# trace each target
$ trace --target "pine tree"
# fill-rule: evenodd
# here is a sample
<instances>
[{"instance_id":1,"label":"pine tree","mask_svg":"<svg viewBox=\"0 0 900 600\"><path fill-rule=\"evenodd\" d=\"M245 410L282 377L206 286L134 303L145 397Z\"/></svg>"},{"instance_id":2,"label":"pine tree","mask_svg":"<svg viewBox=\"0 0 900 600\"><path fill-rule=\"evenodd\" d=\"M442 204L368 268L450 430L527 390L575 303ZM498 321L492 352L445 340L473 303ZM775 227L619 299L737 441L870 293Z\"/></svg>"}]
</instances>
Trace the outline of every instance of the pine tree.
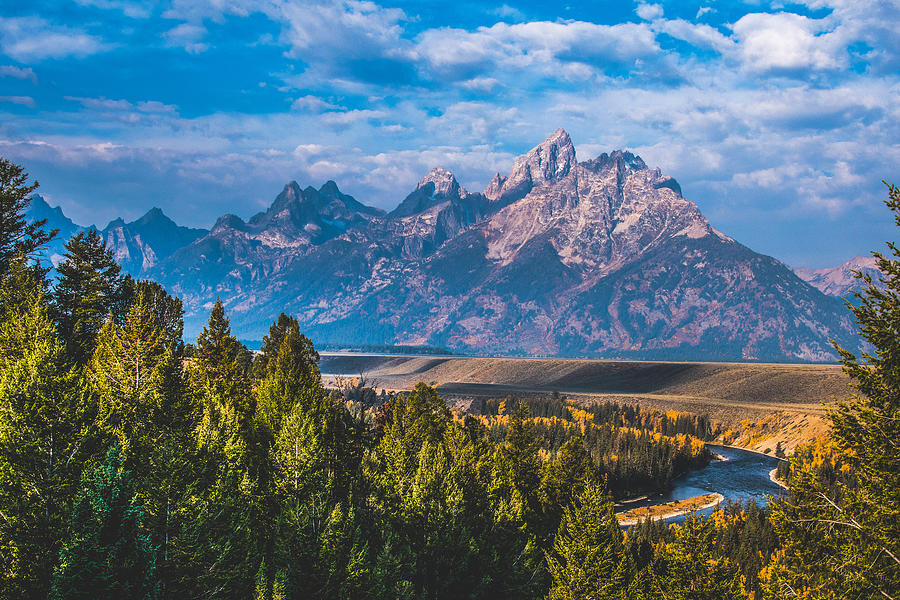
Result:
<instances>
[{"instance_id":1,"label":"pine tree","mask_svg":"<svg viewBox=\"0 0 900 600\"><path fill-rule=\"evenodd\" d=\"M286 336L292 334L296 339L292 342L297 363L307 365L312 368L307 369L311 377L318 377L318 371L316 367L319 360L319 356L310 340L304 336L300 335L299 324L295 318L282 312L270 328L269 333L263 337L260 354L256 358L254 362L254 369L257 379L265 376L269 364L279 353Z\"/></svg>"},{"instance_id":2,"label":"pine tree","mask_svg":"<svg viewBox=\"0 0 900 600\"><path fill-rule=\"evenodd\" d=\"M258 543L260 536L254 529L259 523L260 496L267 492L259 484L267 478L259 471L266 468L265 460L260 460L267 452L266 442L260 439L255 417L248 367L244 360L247 351L233 335L221 301L216 301L208 323L197 340L197 347L189 375L192 391L199 400L201 415L196 431L198 481L194 484L190 530L187 537L193 540L187 553L195 563L199 590L215 590L214 597L242 599L253 596L262 555Z\"/></svg>"},{"instance_id":3,"label":"pine tree","mask_svg":"<svg viewBox=\"0 0 900 600\"><path fill-rule=\"evenodd\" d=\"M564 509L575 501L587 487L599 483L598 472L582 438L578 436L569 439L562 445L554 458L545 468L541 484L541 494L545 515L548 522L548 528L557 528Z\"/></svg>"},{"instance_id":4,"label":"pine tree","mask_svg":"<svg viewBox=\"0 0 900 600\"><path fill-rule=\"evenodd\" d=\"M161 333L147 303L140 297L131 307L124 327L119 327L110 317L104 324L99 333L95 350L87 371L88 378L99 399L98 422L101 428L117 439L125 456L144 458L160 432L155 430L153 417L163 403L161 396L162 373L159 368L166 352Z\"/></svg>"},{"instance_id":5,"label":"pine tree","mask_svg":"<svg viewBox=\"0 0 900 600\"><path fill-rule=\"evenodd\" d=\"M317 366L318 356L309 339L300 333L297 321L282 314L277 323L272 326L269 337L264 339L263 352L258 358L253 368L261 377L257 393L257 413L260 421L267 426L273 436L277 435L281 421L292 409L297 402L308 402L309 393L317 393L320 387L320 374ZM271 343L267 348L265 339L271 340L276 338L280 340L278 348L273 348Z\"/></svg>"},{"instance_id":6,"label":"pine tree","mask_svg":"<svg viewBox=\"0 0 900 600\"><path fill-rule=\"evenodd\" d=\"M516 401L508 418L506 437L494 450L491 475L488 491L493 505L494 521L490 538L493 563L489 568L492 575L490 595L494 597L511 598L534 595L545 588L547 575L543 552L551 539L551 532L546 530L547 521L542 513L540 494L541 471L540 442L535 433L528 406L524 402Z\"/></svg>"},{"instance_id":7,"label":"pine tree","mask_svg":"<svg viewBox=\"0 0 900 600\"><path fill-rule=\"evenodd\" d=\"M598 600L623 598L632 572L631 558L623 543L623 535L613 512L612 503L602 485L588 484L578 496L573 506L565 509L552 549L546 556L548 569L553 579L549 594L550 600L567 600L575 598Z\"/></svg>"},{"instance_id":8,"label":"pine tree","mask_svg":"<svg viewBox=\"0 0 900 600\"><path fill-rule=\"evenodd\" d=\"M3 303L4 309L0 319L0 516L0 598L45 598L81 470L90 462L93 449L94 405L78 372L67 364L64 346L57 340L40 285L35 285L24 297L31 301ZM7 278L2 281L2 296L15 295L22 299L22 289L8 289L18 278Z\"/></svg>"},{"instance_id":9,"label":"pine tree","mask_svg":"<svg viewBox=\"0 0 900 600\"><path fill-rule=\"evenodd\" d=\"M230 412L245 425L252 415L248 373L244 363L245 348L231 333L230 324L221 301L217 297L208 322L197 339L194 366L192 376L196 389L210 401L219 403Z\"/></svg>"},{"instance_id":10,"label":"pine tree","mask_svg":"<svg viewBox=\"0 0 900 600\"><path fill-rule=\"evenodd\" d=\"M866 287L856 295L858 306L848 305L854 315L862 337L872 350L858 358L850 352L837 346L845 369L859 393L838 403L830 415L830 436L837 446L841 461L847 471L842 478L849 483L827 484L812 465L796 460L792 464L789 499L775 505L772 518L778 532L786 542L768 571L766 591L774 599L790 592L815 598L900 598L900 391L900 248L889 242L890 256L873 251L883 286L877 286L869 275L857 274ZM888 207L893 211L896 224L900 227L900 188L889 184Z\"/></svg>"},{"instance_id":11,"label":"pine tree","mask_svg":"<svg viewBox=\"0 0 900 600\"><path fill-rule=\"evenodd\" d=\"M155 318L156 324L160 330L163 342L166 348L172 348L177 356L181 355L183 348L183 304L179 298L169 295L163 286L153 281L145 280L136 280L127 274L122 281L118 305L114 311L118 325L123 325L132 304L140 299L149 306L151 312Z\"/></svg>"},{"instance_id":12,"label":"pine tree","mask_svg":"<svg viewBox=\"0 0 900 600\"><path fill-rule=\"evenodd\" d=\"M27 261L31 257L57 234L59 230L45 231L46 220L42 220L27 224L25 213L31 201L30 195L38 188L38 183L27 184L29 177L24 168L0 157L0 278L9 270L10 262L18 255Z\"/></svg>"},{"instance_id":13,"label":"pine tree","mask_svg":"<svg viewBox=\"0 0 900 600\"><path fill-rule=\"evenodd\" d=\"M59 332L66 344L70 354L77 363L84 364L90 359L94 349L96 337L106 319L119 306L121 286L120 269L111 252L105 246L98 232L93 229L87 232L81 232L71 238L66 244L65 259L56 267L60 277L53 293L53 309Z\"/></svg>"},{"instance_id":14,"label":"pine tree","mask_svg":"<svg viewBox=\"0 0 900 600\"><path fill-rule=\"evenodd\" d=\"M177 550L183 524L182 519L186 494L194 469L193 437L198 417L191 396L185 388L181 363L176 354L180 345L171 338L172 332L181 330L180 318L170 323L166 330L158 325L156 306L152 302L159 299L159 291L150 286L139 286L122 327L109 318L98 336L97 347L86 371L87 377L99 401L98 423L101 429L122 448L123 459L138 485L138 493L146 512L145 518L153 543L160 548L159 575L165 593L172 591L170 583L182 569L185 557L179 556Z\"/></svg>"},{"instance_id":15,"label":"pine tree","mask_svg":"<svg viewBox=\"0 0 900 600\"><path fill-rule=\"evenodd\" d=\"M122 467L122 459L118 446L114 444L108 451L105 463L97 468L85 485L73 509L69 537L61 549L59 564L54 574L50 599L55 600L82 600L88 598L100 598L112 600L150 600L155 597L158 587L155 568L155 553L150 544L149 536L143 532L143 507L135 501L135 492L129 472Z\"/></svg>"}]
</instances>

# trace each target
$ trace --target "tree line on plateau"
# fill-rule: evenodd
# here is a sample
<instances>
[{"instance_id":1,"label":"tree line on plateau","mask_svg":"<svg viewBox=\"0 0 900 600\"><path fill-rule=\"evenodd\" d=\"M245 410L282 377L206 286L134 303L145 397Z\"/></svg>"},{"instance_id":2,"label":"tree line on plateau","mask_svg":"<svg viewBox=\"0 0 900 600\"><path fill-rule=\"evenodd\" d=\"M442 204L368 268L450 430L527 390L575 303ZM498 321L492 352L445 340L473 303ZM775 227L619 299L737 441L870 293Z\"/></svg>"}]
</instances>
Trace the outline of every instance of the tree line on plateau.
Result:
<instances>
[{"instance_id":1,"label":"tree line on plateau","mask_svg":"<svg viewBox=\"0 0 900 600\"><path fill-rule=\"evenodd\" d=\"M709 421L702 417L661 413L611 404L577 408L559 399L486 401L478 415L456 415L427 384L370 404L322 386L317 353L292 316L280 315L255 356L232 335L223 305L217 301L195 346L182 343L182 303L157 284L124 276L95 230L73 236L53 278L36 257L55 233L23 217L37 184L17 165L0 158L0 599L326 598L417 599L500 598L603 599L900 598L900 278L900 250L889 244L892 257L877 255L886 288L868 284L853 312L872 353L859 358L841 350L844 365L859 393L832 410L830 436L798 450L784 474L790 493L764 510L752 505L728 505L707 518L690 517L678 527L646 522L623 533L614 514L612 498L665 487L677 474L708 462ZM888 205L900 226L900 190L890 185Z\"/></svg>"}]
</instances>

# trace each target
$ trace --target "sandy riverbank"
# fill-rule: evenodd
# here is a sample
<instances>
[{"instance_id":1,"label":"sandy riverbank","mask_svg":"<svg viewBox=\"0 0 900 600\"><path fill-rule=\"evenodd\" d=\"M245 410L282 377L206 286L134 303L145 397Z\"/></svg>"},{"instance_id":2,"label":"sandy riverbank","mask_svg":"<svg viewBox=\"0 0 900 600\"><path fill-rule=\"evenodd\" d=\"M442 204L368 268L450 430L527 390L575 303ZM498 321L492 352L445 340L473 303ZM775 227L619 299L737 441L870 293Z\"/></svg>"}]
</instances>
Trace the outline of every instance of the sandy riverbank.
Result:
<instances>
[{"instance_id":1,"label":"sandy riverbank","mask_svg":"<svg viewBox=\"0 0 900 600\"><path fill-rule=\"evenodd\" d=\"M633 526L649 517L653 521L663 520L714 507L724 501L724 497L720 492L664 504L646 507L616 514L620 526Z\"/></svg>"},{"instance_id":2,"label":"sandy riverbank","mask_svg":"<svg viewBox=\"0 0 900 600\"><path fill-rule=\"evenodd\" d=\"M769 479L774 483L784 489L788 489L788 485L783 482L776 477L777 473L777 467L769 472Z\"/></svg>"}]
</instances>

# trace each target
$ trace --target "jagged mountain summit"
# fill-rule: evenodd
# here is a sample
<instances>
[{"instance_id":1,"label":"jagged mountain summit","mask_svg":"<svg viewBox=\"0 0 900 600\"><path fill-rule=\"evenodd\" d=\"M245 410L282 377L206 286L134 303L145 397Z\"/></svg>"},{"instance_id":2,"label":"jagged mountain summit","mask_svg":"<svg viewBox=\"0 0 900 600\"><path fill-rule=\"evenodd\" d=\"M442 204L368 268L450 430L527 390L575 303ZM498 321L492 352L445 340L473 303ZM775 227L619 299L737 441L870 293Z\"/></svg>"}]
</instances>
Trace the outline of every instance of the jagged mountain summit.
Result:
<instances>
[{"instance_id":1,"label":"jagged mountain summit","mask_svg":"<svg viewBox=\"0 0 900 600\"><path fill-rule=\"evenodd\" d=\"M863 282L854 276L854 270L871 276L876 285L881 285L880 281L881 273L878 269L874 256L857 256L837 266L818 269L798 268L794 270L800 278L806 281L824 293L828 295L851 299L853 292L859 291L864 288Z\"/></svg>"},{"instance_id":2,"label":"jagged mountain summit","mask_svg":"<svg viewBox=\"0 0 900 600\"><path fill-rule=\"evenodd\" d=\"M153 208L140 218L127 224L122 218L115 219L99 232L103 240L125 272L138 277L143 276L161 260L168 258L172 253L206 234L207 230L179 226L158 208ZM82 231L98 228L93 225L85 227L76 224L64 214L60 207L50 207L43 197L35 193L25 217L30 221L47 219L47 230L58 229L59 233L50 243L43 253L42 259L55 266L63 259L65 252L64 244L73 236Z\"/></svg>"},{"instance_id":3,"label":"jagged mountain summit","mask_svg":"<svg viewBox=\"0 0 900 600\"><path fill-rule=\"evenodd\" d=\"M830 337L855 348L852 320L842 303L803 281L777 260L756 253L711 227L694 203L684 198L677 182L629 152L619 150L579 163L569 134L560 130L514 162L509 175L497 175L481 193L468 192L446 169L432 169L390 214L364 206L329 182L319 189L289 183L268 210L245 222L232 214L219 219L210 232L162 260L147 272L185 300L188 333L198 331L217 295L227 304L235 330L246 339L260 338L279 311L293 313L316 342L363 344L430 344L461 351L506 354L738 360L834 360Z\"/></svg>"},{"instance_id":4,"label":"jagged mountain summit","mask_svg":"<svg viewBox=\"0 0 900 600\"><path fill-rule=\"evenodd\" d=\"M120 218L113 220L101 233L107 247L111 248L116 259L125 272L138 276L147 272L162 260L166 259L174 252L206 234L206 230L179 226L158 208L154 207L139 219L129 223Z\"/></svg>"}]
</instances>

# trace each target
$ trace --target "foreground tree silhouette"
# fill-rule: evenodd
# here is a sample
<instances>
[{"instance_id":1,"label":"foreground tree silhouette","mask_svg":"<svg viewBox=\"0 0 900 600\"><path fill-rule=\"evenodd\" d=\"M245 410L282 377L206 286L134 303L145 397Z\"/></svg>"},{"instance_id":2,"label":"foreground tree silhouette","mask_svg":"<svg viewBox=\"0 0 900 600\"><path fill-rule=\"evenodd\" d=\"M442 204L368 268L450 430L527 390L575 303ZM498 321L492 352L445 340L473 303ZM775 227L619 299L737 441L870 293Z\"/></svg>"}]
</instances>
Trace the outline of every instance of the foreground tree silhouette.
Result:
<instances>
[{"instance_id":1,"label":"foreground tree silhouette","mask_svg":"<svg viewBox=\"0 0 900 600\"><path fill-rule=\"evenodd\" d=\"M869 275L856 274L866 285L857 295L859 306L848 305L854 314L862 337L875 350L858 358L848 351L838 347L845 370L859 393L842 402L830 413L830 435L836 443L850 483L827 486L821 479L813 466L794 461L789 500L777 504L773 512L773 521L786 543L769 571L766 590L769 597L848 598L900 598L900 249L893 243L887 243L892 257L873 251L884 287L878 287ZM895 222L900 227L900 189L890 184L887 206L894 212Z\"/></svg>"},{"instance_id":2,"label":"foreground tree silhouette","mask_svg":"<svg viewBox=\"0 0 900 600\"><path fill-rule=\"evenodd\" d=\"M30 196L38 188L38 182L27 184L29 176L24 168L0 157L0 277L6 273L12 260L17 256L28 258L55 236L58 230L44 231L45 219L28 224L24 214L31 201Z\"/></svg>"},{"instance_id":3,"label":"foreground tree silhouette","mask_svg":"<svg viewBox=\"0 0 900 600\"><path fill-rule=\"evenodd\" d=\"M129 473L122 469L122 460L118 446L114 445L109 449L105 461L87 482L74 507L70 529L71 533L60 554L60 562L55 573L50 598L54 600L70 600L92 598L108 600L151 600L155 595L156 588L154 554L147 535L142 532L143 508L135 502L135 493Z\"/></svg>"}]
</instances>

